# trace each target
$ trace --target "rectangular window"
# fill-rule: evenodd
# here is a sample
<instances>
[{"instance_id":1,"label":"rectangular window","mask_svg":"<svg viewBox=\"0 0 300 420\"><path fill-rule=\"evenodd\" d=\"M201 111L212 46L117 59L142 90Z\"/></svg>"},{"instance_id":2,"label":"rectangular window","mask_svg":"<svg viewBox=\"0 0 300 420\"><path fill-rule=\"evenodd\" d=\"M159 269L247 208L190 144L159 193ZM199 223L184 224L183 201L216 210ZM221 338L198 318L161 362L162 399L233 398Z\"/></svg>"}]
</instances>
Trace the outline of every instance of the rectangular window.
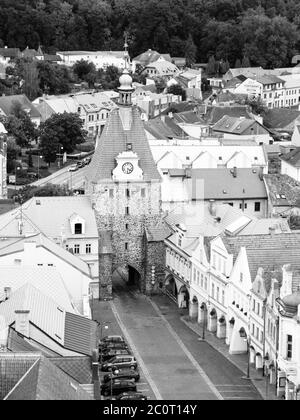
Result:
<instances>
[{"instance_id":1,"label":"rectangular window","mask_svg":"<svg viewBox=\"0 0 300 420\"><path fill-rule=\"evenodd\" d=\"M259 316L260 312L260 303L257 303L257 313Z\"/></svg>"},{"instance_id":2,"label":"rectangular window","mask_svg":"<svg viewBox=\"0 0 300 420\"><path fill-rule=\"evenodd\" d=\"M260 328L256 327L256 337L258 340L259 336L259 329Z\"/></svg>"},{"instance_id":3,"label":"rectangular window","mask_svg":"<svg viewBox=\"0 0 300 420\"><path fill-rule=\"evenodd\" d=\"M74 254L79 254L80 252L80 245L79 244L75 244L74 247Z\"/></svg>"},{"instance_id":4,"label":"rectangular window","mask_svg":"<svg viewBox=\"0 0 300 420\"><path fill-rule=\"evenodd\" d=\"M128 215L129 215L129 207L125 207L125 214Z\"/></svg>"},{"instance_id":5,"label":"rectangular window","mask_svg":"<svg viewBox=\"0 0 300 420\"><path fill-rule=\"evenodd\" d=\"M109 189L109 197L112 198L114 197L114 189Z\"/></svg>"},{"instance_id":6,"label":"rectangular window","mask_svg":"<svg viewBox=\"0 0 300 420\"><path fill-rule=\"evenodd\" d=\"M255 202L254 209L255 212L259 212L260 211L260 207L261 203L259 202Z\"/></svg>"},{"instance_id":7,"label":"rectangular window","mask_svg":"<svg viewBox=\"0 0 300 420\"><path fill-rule=\"evenodd\" d=\"M253 322L252 324L252 335L254 335L255 331L255 326Z\"/></svg>"},{"instance_id":8,"label":"rectangular window","mask_svg":"<svg viewBox=\"0 0 300 420\"><path fill-rule=\"evenodd\" d=\"M86 254L90 254L91 252L91 244L86 244Z\"/></svg>"},{"instance_id":9,"label":"rectangular window","mask_svg":"<svg viewBox=\"0 0 300 420\"><path fill-rule=\"evenodd\" d=\"M255 309L256 303L255 299L253 299L253 304L252 309L255 313Z\"/></svg>"},{"instance_id":10,"label":"rectangular window","mask_svg":"<svg viewBox=\"0 0 300 420\"><path fill-rule=\"evenodd\" d=\"M145 188L142 188L141 191L141 197L145 197L146 193L146 192Z\"/></svg>"},{"instance_id":11,"label":"rectangular window","mask_svg":"<svg viewBox=\"0 0 300 420\"><path fill-rule=\"evenodd\" d=\"M222 290L222 305L226 304L225 303L225 292L226 291Z\"/></svg>"},{"instance_id":12,"label":"rectangular window","mask_svg":"<svg viewBox=\"0 0 300 420\"><path fill-rule=\"evenodd\" d=\"M205 290L207 290L208 284L208 280L206 276L205 277L205 286L204 284Z\"/></svg>"},{"instance_id":13,"label":"rectangular window","mask_svg":"<svg viewBox=\"0 0 300 420\"><path fill-rule=\"evenodd\" d=\"M127 188L125 191L126 197L129 198L130 196L130 190Z\"/></svg>"},{"instance_id":14,"label":"rectangular window","mask_svg":"<svg viewBox=\"0 0 300 420\"><path fill-rule=\"evenodd\" d=\"M204 278L203 274L201 272L201 286L203 289Z\"/></svg>"},{"instance_id":15,"label":"rectangular window","mask_svg":"<svg viewBox=\"0 0 300 420\"><path fill-rule=\"evenodd\" d=\"M261 330L260 338L260 342L263 343L263 333Z\"/></svg>"},{"instance_id":16,"label":"rectangular window","mask_svg":"<svg viewBox=\"0 0 300 420\"><path fill-rule=\"evenodd\" d=\"M291 360L292 358L292 335L287 335L287 360Z\"/></svg>"},{"instance_id":17,"label":"rectangular window","mask_svg":"<svg viewBox=\"0 0 300 420\"><path fill-rule=\"evenodd\" d=\"M125 250L128 250L128 244L129 243L125 242Z\"/></svg>"},{"instance_id":18,"label":"rectangular window","mask_svg":"<svg viewBox=\"0 0 300 420\"><path fill-rule=\"evenodd\" d=\"M216 300L219 301L219 287L217 287L216 292Z\"/></svg>"},{"instance_id":19,"label":"rectangular window","mask_svg":"<svg viewBox=\"0 0 300 420\"><path fill-rule=\"evenodd\" d=\"M199 285L199 278L200 274L198 270L197 272L197 285Z\"/></svg>"},{"instance_id":20,"label":"rectangular window","mask_svg":"<svg viewBox=\"0 0 300 420\"><path fill-rule=\"evenodd\" d=\"M129 226L128 224L125 224L125 229L128 230Z\"/></svg>"},{"instance_id":21,"label":"rectangular window","mask_svg":"<svg viewBox=\"0 0 300 420\"><path fill-rule=\"evenodd\" d=\"M132 149L132 143L127 143L126 147L127 151L131 151Z\"/></svg>"},{"instance_id":22,"label":"rectangular window","mask_svg":"<svg viewBox=\"0 0 300 420\"><path fill-rule=\"evenodd\" d=\"M214 295L215 287L214 283L212 283L212 297L214 300Z\"/></svg>"}]
</instances>

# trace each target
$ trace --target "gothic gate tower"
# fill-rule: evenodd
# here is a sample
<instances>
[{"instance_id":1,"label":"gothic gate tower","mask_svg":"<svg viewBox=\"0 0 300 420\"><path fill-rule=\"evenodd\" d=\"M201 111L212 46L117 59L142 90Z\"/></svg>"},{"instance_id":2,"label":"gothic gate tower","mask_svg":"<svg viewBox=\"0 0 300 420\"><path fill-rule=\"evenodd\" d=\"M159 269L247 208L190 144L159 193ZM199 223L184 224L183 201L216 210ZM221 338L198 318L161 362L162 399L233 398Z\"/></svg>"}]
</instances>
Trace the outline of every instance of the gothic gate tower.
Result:
<instances>
[{"instance_id":1,"label":"gothic gate tower","mask_svg":"<svg viewBox=\"0 0 300 420\"><path fill-rule=\"evenodd\" d=\"M161 223L161 178L153 158L140 115L138 108L132 105L132 79L126 65L120 79L118 107L112 110L100 138L86 176L86 193L90 196L96 216L99 235L99 299L108 299L112 297L112 275L115 269L125 265L134 268L139 274L139 287L142 292L147 293L151 290L151 275L147 274L152 271L155 263L154 257L146 255L145 238L145 230L155 226ZM125 43L125 61L128 62L127 42Z\"/></svg>"}]
</instances>

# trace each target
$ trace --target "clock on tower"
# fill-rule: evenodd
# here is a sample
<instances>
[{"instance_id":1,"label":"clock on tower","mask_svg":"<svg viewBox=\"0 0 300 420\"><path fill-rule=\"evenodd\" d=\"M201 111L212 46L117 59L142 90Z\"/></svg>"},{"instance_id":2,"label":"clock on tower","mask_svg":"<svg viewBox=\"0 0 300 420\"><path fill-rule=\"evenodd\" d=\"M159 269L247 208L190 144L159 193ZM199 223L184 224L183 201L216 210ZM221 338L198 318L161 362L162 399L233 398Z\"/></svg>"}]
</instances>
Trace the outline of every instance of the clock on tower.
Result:
<instances>
[{"instance_id":1,"label":"clock on tower","mask_svg":"<svg viewBox=\"0 0 300 420\"><path fill-rule=\"evenodd\" d=\"M118 181L132 181L143 180L143 172L139 165L139 159L136 153L132 151L126 151L121 153L116 157L117 165L115 169L113 170L112 174L113 180Z\"/></svg>"}]
</instances>

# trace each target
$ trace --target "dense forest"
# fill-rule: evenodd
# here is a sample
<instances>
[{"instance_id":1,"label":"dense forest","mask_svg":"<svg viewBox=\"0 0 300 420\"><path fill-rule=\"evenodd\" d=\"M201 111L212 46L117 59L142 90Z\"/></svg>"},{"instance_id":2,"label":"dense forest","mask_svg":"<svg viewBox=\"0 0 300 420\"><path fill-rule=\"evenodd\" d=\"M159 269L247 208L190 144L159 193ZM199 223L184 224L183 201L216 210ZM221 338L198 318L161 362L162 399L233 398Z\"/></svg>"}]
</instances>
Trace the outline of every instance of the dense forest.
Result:
<instances>
[{"instance_id":1,"label":"dense forest","mask_svg":"<svg viewBox=\"0 0 300 420\"><path fill-rule=\"evenodd\" d=\"M239 60L246 58L253 65L260 65L264 67L288 66L293 55L300 50L300 0L64 0L0 0L0 44L4 46L26 48L37 48L40 44L45 51L50 53L59 50L122 50L124 32L128 32L130 55L135 56L149 48L154 49L162 53L168 52L173 56L188 56L190 61L205 62L212 56L217 60L227 61L232 66Z\"/></svg>"}]
</instances>

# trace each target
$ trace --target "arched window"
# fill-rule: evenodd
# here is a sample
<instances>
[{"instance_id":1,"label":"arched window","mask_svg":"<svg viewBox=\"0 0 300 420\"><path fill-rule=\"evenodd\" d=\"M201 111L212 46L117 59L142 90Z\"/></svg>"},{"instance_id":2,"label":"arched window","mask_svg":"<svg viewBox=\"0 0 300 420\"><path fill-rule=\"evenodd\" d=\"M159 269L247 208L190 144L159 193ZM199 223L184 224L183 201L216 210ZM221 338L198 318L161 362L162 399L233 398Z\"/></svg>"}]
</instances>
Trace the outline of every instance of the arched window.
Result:
<instances>
[{"instance_id":1,"label":"arched window","mask_svg":"<svg viewBox=\"0 0 300 420\"><path fill-rule=\"evenodd\" d=\"M74 233L77 234L82 234L82 224L80 223L76 223L74 226Z\"/></svg>"}]
</instances>

